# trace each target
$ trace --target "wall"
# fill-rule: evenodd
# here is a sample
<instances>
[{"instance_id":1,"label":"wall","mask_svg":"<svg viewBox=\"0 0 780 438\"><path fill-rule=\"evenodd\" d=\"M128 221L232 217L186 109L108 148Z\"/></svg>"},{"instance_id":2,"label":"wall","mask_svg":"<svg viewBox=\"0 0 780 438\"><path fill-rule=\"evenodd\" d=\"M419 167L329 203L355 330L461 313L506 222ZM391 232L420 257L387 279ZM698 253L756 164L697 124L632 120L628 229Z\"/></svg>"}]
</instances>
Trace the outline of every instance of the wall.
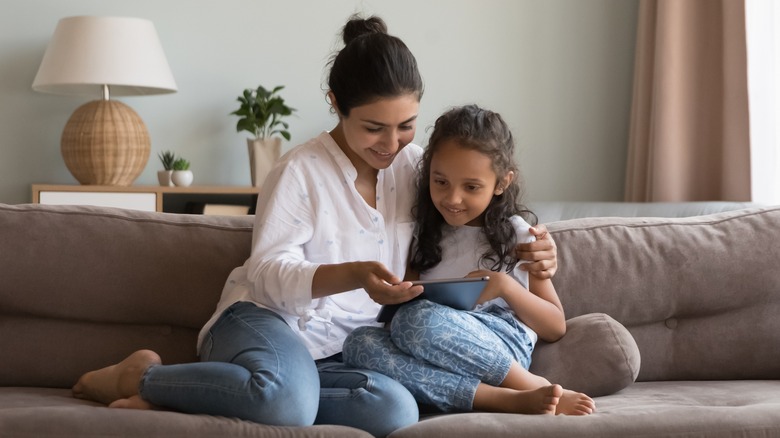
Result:
<instances>
[{"instance_id":1,"label":"wall","mask_svg":"<svg viewBox=\"0 0 780 438\"><path fill-rule=\"evenodd\" d=\"M135 109L147 124L152 140L152 155L137 184L156 184L157 152L169 149L191 160L196 184L249 185L249 175L244 134L235 133L236 96L246 87L284 85L283 97L298 110L291 122L292 143L282 146L286 149L336 125L324 99L324 65L338 45L340 28L352 12L376 13L387 20L390 32L404 39L417 57L426 85L415 142L423 145L437 115L452 105L474 102L503 113L519 141L518 157L527 183L527 200L618 200L622 199L638 0L425 0L365 1L355 0L226 0L222 1L138 0L127 2L96 0L5 0L0 25L0 203L23 203L31 201L30 184L38 183L76 184L62 161L58 145L63 126L75 108L93 98L52 95L32 91L31 85L51 34L60 18L75 15L139 16L154 21L179 88L175 94L120 99Z\"/></svg>"}]
</instances>

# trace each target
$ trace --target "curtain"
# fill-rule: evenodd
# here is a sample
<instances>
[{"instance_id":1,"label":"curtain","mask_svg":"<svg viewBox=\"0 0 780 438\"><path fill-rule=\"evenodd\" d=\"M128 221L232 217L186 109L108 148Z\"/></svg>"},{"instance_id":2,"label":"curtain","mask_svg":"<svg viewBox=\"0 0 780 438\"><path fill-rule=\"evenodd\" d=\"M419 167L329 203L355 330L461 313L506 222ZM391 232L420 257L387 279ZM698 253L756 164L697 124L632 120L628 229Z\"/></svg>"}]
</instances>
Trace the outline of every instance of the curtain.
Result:
<instances>
[{"instance_id":1,"label":"curtain","mask_svg":"<svg viewBox=\"0 0 780 438\"><path fill-rule=\"evenodd\" d=\"M750 152L744 0L640 0L625 192L625 201L750 201Z\"/></svg>"},{"instance_id":2,"label":"curtain","mask_svg":"<svg viewBox=\"0 0 780 438\"><path fill-rule=\"evenodd\" d=\"M750 119L751 163L751 200L761 204L780 205L780 88L777 84L777 75L780 70L780 3L775 0L745 0L747 37L748 87Z\"/></svg>"}]
</instances>

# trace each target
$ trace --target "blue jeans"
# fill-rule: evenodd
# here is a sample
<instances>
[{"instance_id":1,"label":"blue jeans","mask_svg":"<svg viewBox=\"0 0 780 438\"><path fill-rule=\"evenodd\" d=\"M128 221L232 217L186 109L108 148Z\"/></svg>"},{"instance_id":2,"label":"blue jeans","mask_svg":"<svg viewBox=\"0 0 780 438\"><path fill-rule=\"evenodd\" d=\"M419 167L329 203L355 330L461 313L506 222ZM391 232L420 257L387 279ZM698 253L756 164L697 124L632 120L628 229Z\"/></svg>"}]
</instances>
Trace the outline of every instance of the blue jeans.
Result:
<instances>
[{"instance_id":1,"label":"blue jeans","mask_svg":"<svg viewBox=\"0 0 780 438\"><path fill-rule=\"evenodd\" d=\"M527 369L530 365L533 342L511 313L498 306L491 306L481 311L460 311L425 300L419 300L401 307L392 319L390 330L376 327L362 327L355 330L346 338L343 350L344 362L350 366L374 370L389 376L403 384L420 403L432 405L445 412L470 411L476 390L480 381L496 387L504 380L513 361Z\"/></svg>"},{"instance_id":2,"label":"blue jeans","mask_svg":"<svg viewBox=\"0 0 780 438\"><path fill-rule=\"evenodd\" d=\"M298 337L282 318L275 313L246 302L239 302L227 309L209 332L201 348L201 362L151 367L144 376L139 389L141 397L150 403L181 412L228 416L270 425L303 426L315 424L334 424L351 426L365 430L377 436L382 436L418 420L417 403L404 387L385 376L373 371L350 369L338 360L314 361Z\"/></svg>"}]
</instances>

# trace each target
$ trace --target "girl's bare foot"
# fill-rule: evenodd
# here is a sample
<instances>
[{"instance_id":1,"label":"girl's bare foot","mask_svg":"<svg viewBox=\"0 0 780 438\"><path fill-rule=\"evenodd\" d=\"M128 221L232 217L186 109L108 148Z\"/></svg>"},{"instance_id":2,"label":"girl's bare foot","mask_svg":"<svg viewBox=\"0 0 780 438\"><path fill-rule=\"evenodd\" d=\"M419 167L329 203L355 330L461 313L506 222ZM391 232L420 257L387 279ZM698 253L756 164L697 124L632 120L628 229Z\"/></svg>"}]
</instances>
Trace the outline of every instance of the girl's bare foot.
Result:
<instances>
[{"instance_id":1,"label":"girl's bare foot","mask_svg":"<svg viewBox=\"0 0 780 438\"><path fill-rule=\"evenodd\" d=\"M534 389L522 390L492 386L481 382L476 390L471 409L478 411L529 414L555 414L556 408L563 393L562 387L558 384L542 386Z\"/></svg>"},{"instance_id":2,"label":"girl's bare foot","mask_svg":"<svg viewBox=\"0 0 780 438\"><path fill-rule=\"evenodd\" d=\"M77 398L95 401L108 405L120 399L127 399L138 394L138 386L143 375L150 366L160 364L162 359L155 352L148 350L140 350L133 353L118 364L112 365L98 370L85 373L72 389L73 396Z\"/></svg>"},{"instance_id":3,"label":"girl's bare foot","mask_svg":"<svg viewBox=\"0 0 780 438\"><path fill-rule=\"evenodd\" d=\"M556 408L555 413L557 414L572 415L587 415L593 413L595 410L595 402L588 396L582 393L564 389Z\"/></svg>"},{"instance_id":4,"label":"girl's bare foot","mask_svg":"<svg viewBox=\"0 0 780 438\"><path fill-rule=\"evenodd\" d=\"M533 390L528 390L516 391L515 400L511 410L514 412L522 414L555 414L558 405L564 390L560 385L555 384L541 387Z\"/></svg>"}]
</instances>

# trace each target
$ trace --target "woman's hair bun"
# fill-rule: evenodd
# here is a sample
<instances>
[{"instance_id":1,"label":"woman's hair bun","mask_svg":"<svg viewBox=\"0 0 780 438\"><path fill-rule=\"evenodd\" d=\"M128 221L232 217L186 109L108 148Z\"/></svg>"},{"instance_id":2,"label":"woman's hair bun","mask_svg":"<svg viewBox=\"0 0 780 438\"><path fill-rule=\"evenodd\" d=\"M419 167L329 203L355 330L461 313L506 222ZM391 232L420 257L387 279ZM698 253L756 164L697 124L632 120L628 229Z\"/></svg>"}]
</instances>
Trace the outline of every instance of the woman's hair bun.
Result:
<instances>
[{"instance_id":1,"label":"woman's hair bun","mask_svg":"<svg viewBox=\"0 0 780 438\"><path fill-rule=\"evenodd\" d=\"M347 45L353 40L365 34L380 33L387 34L387 27L385 22L380 18L376 16L372 16L367 18L362 18L357 15L352 15L342 30L344 44Z\"/></svg>"}]
</instances>

